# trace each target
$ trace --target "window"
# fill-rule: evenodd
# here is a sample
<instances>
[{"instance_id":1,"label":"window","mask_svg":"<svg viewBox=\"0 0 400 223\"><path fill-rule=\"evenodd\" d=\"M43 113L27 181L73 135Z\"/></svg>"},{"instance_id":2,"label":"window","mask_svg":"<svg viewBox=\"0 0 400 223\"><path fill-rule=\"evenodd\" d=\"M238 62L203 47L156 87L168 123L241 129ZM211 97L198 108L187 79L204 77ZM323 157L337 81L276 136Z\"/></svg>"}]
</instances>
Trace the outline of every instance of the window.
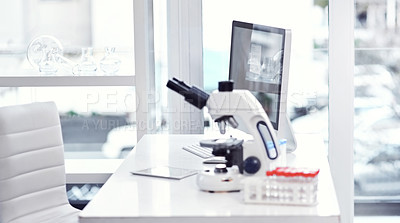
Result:
<instances>
[{"instance_id":1,"label":"window","mask_svg":"<svg viewBox=\"0 0 400 223\"><path fill-rule=\"evenodd\" d=\"M355 59L354 82L355 91L354 106L355 111L354 124L354 170L356 214L367 215L397 214L400 200L400 140L398 136L400 129L399 97L398 84L400 80L400 67L398 62L400 58L398 35L399 23L398 16L400 7L398 0L364 0L366 1L356 0L355 5L356 20L354 29L355 43ZM375 204L373 211L367 206Z\"/></svg>"},{"instance_id":2,"label":"window","mask_svg":"<svg viewBox=\"0 0 400 223\"><path fill-rule=\"evenodd\" d=\"M15 1L1 1L0 6L0 106L27 103L38 101L55 101L59 110L65 146L66 158L119 158L136 144L136 98L134 76L133 2L128 0L111 1L103 0L42 0L26 1L19 0ZM48 50L43 43L53 47L55 52ZM30 56L28 61L27 52L33 52ZM32 49L36 51L28 51L28 45ZM45 35L52 38L43 37Z\"/></svg>"}]
</instances>

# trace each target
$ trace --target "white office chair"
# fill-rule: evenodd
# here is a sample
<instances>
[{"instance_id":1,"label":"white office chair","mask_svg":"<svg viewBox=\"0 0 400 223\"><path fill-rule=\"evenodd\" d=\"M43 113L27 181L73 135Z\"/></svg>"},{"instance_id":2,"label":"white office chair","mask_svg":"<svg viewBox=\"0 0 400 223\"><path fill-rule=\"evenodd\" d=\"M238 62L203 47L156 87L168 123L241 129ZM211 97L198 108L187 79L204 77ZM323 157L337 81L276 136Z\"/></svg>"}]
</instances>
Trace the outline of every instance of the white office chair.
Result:
<instances>
[{"instance_id":1,"label":"white office chair","mask_svg":"<svg viewBox=\"0 0 400 223\"><path fill-rule=\"evenodd\" d=\"M75 209L69 204L66 192L66 185L64 159L64 150L59 115L56 106L53 102L42 102L29 104L4 107L0 108L0 222L3 223L66 223L79 222L78 217L79 210Z\"/></svg>"}]
</instances>

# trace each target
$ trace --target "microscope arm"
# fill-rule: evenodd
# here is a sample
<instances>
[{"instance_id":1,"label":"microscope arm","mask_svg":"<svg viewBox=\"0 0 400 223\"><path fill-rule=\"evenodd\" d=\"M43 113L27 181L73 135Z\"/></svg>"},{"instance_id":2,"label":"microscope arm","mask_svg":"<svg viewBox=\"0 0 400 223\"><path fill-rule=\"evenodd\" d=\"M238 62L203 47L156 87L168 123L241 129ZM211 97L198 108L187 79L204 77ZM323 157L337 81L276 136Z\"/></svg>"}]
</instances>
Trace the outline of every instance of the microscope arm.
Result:
<instances>
[{"instance_id":1,"label":"microscope arm","mask_svg":"<svg viewBox=\"0 0 400 223\"><path fill-rule=\"evenodd\" d=\"M217 121L223 119L226 117L232 117L239 120L239 124L245 125L246 132L253 136L255 140L247 141L243 144L244 162L246 166L246 161L252 163L260 163L259 167L255 169L251 167L250 169L245 167L245 171L249 174L265 174L265 171L270 169L270 163L278 157L278 153L279 145L272 125L268 117L262 107L254 96L249 91L243 90L235 90L228 92L214 91L209 97L206 105L212 118Z\"/></svg>"}]
</instances>

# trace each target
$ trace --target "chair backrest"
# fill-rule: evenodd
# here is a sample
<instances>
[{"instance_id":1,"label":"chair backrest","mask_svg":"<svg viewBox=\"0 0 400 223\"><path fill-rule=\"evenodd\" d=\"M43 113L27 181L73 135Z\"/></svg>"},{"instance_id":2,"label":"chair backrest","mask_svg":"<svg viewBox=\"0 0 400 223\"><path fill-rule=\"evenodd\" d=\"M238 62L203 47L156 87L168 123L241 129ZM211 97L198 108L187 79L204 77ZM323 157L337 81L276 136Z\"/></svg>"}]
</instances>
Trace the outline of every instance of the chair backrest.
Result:
<instances>
[{"instance_id":1,"label":"chair backrest","mask_svg":"<svg viewBox=\"0 0 400 223\"><path fill-rule=\"evenodd\" d=\"M40 102L30 104L4 107L0 109L0 222L18 221L19 218L23 218L28 215L50 209L59 206L69 205L66 194L65 179L64 152L62 136L59 115L56 106L53 102Z\"/></svg>"}]
</instances>

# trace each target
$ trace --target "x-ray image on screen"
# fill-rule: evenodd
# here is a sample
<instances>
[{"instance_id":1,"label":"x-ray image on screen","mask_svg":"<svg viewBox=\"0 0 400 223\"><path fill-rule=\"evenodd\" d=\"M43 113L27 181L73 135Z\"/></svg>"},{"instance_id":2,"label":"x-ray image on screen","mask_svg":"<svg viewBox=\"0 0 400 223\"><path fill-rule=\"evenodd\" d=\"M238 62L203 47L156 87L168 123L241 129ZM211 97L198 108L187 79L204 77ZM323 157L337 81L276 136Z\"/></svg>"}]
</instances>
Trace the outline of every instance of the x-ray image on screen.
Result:
<instances>
[{"instance_id":1,"label":"x-ray image on screen","mask_svg":"<svg viewBox=\"0 0 400 223\"><path fill-rule=\"evenodd\" d=\"M280 83L281 76L282 44L282 36L277 34L271 33L267 33L255 30L253 30L251 36L250 45L247 60L246 79L252 81L258 81L270 83Z\"/></svg>"}]
</instances>

